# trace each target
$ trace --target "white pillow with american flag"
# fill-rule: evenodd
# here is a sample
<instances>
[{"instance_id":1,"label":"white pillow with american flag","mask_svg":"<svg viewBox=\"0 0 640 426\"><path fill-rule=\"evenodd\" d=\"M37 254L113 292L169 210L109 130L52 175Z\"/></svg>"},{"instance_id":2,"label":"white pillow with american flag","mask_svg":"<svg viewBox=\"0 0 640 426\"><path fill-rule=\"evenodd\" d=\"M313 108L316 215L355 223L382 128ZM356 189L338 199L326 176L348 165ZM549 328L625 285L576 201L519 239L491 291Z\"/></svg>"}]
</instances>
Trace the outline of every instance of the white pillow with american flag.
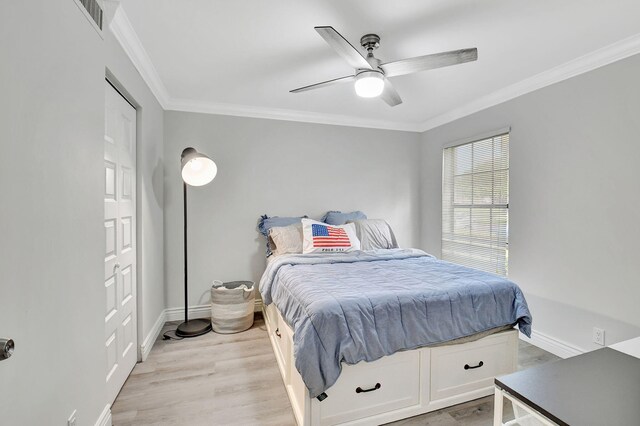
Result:
<instances>
[{"instance_id":1,"label":"white pillow with american flag","mask_svg":"<svg viewBox=\"0 0 640 426\"><path fill-rule=\"evenodd\" d=\"M302 219L303 239L303 253L332 253L347 252L356 250L360 250L360 242L356 235L355 225L351 223L343 225L336 226L309 219Z\"/></svg>"}]
</instances>

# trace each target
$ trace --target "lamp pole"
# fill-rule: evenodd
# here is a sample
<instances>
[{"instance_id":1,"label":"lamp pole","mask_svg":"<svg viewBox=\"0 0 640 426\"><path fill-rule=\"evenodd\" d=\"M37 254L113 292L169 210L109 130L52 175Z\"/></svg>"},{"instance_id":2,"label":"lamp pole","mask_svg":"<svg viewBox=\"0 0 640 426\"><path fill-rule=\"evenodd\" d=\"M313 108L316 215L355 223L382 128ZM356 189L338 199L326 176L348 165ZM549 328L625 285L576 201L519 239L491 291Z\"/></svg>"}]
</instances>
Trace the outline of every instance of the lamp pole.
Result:
<instances>
[{"instance_id":1,"label":"lamp pole","mask_svg":"<svg viewBox=\"0 0 640 426\"><path fill-rule=\"evenodd\" d=\"M183 180L183 224L184 228L183 232L184 246L184 290L185 312L184 322L187 323L188 321L188 259L187 236L188 228L187 223L188 219L187 212L187 184Z\"/></svg>"},{"instance_id":2,"label":"lamp pole","mask_svg":"<svg viewBox=\"0 0 640 426\"><path fill-rule=\"evenodd\" d=\"M194 337L207 333L212 330L210 319L197 319L189 320L188 315L188 229L187 192L187 184L194 186L203 186L212 181L217 172L217 167L213 161L205 155L198 152L193 148L189 147L184 149L181 156L181 172L183 183L183 211L184 265L184 301L185 305L184 322L177 327L176 331L176 335L182 337Z\"/></svg>"}]
</instances>

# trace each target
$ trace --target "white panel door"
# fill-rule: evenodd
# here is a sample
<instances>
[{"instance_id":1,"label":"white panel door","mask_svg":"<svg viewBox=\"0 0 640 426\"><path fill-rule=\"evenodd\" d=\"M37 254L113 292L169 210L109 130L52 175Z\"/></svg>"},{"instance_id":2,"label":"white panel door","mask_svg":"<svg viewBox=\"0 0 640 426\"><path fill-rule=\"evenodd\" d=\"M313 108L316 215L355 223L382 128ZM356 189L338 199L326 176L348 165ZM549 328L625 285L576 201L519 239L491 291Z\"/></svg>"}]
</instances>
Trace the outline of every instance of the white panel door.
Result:
<instances>
[{"instance_id":1,"label":"white panel door","mask_svg":"<svg viewBox=\"0 0 640 426\"><path fill-rule=\"evenodd\" d=\"M105 347L107 356L106 377L109 402L113 402L137 361L136 274L136 203L135 199L136 177L136 110L105 80L106 90L105 114L104 161L105 184L104 193L105 263L104 282L106 297L105 322Z\"/></svg>"}]
</instances>

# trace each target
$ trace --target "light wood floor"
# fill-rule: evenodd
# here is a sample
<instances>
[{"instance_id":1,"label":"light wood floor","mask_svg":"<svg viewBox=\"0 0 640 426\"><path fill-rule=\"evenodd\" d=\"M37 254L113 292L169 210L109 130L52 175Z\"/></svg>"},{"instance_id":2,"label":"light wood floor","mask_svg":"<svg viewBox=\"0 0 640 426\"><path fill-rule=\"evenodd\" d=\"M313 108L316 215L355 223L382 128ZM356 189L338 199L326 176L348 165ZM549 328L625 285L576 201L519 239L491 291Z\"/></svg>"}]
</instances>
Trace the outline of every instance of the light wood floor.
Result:
<instances>
[{"instance_id":1,"label":"light wood floor","mask_svg":"<svg viewBox=\"0 0 640 426\"><path fill-rule=\"evenodd\" d=\"M263 320L257 316L254 326L245 332L229 335L211 333L199 337L177 341L159 339L155 344L146 362L137 364L112 407L113 426L138 425L295 425L295 421L267 334ZM491 396L393 423L393 425L409 425L468 426L492 425L493 407L493 397ZM555 356L524 342L520 342L519 361L520 369L557 359ZM177 323L168 323L163 331L175 329ZM510 407L505 407L505 415L508 415Z\"/></svg>"}]
</instances>

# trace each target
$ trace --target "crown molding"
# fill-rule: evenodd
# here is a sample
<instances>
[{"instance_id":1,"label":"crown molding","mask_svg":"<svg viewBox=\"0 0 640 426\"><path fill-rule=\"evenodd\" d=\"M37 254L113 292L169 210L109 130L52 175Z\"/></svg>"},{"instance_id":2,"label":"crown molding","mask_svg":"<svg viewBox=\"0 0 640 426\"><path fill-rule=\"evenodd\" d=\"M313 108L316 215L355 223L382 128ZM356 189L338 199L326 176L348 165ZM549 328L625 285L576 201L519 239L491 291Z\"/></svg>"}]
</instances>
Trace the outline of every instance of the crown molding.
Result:
<instances>
[{"instance_id":1,"label":"crown molding","mask_svg":"<svg viewBox=\"0 0 640 426\"><path fill-rule=\"evenodd\" d=\"M345 115L318 113L285 109L221 103L184 99L175 99L170 96L148 54L144 48L129 20L122 6L118 5L109 26L114 36L134 65L164 110L167 110L213 114L291 121L358 127L418 132L417 123L409 123L361 118Z\"/></svg>"},{"instance_id":2,"label":"crown molding","mask_svg":"<svg viewBox=\"0 0 640 426\"><path fill-rule=\"evenodd\" d=\"M171 97L167 90L149 56L131 24L122 6L118 5L109 26L114 36L134 65L164 110L168 110L258 118L346 126L419 132L417 123L409 123L368 119L344 115L319 113L285 109L221 103L184 99L176 99Z\"/></svg>"},{"instance_id":3,"label":"crown molding","mask_svg":"<svg viewBox=\"0 0 640 426\"><path fill-rule=\"evenodd\" d=\"M423 122L418 128L420 132L427 131L480 111L505 102L526 94L568 79L640 53L640 33L584 55L553 68L479 98L463 106Z\"/></svg>"},{"instance_id":4,"label":"crown molding","mask_svg":"<svg viewBox=\"0 0 640 426\"><path fill-rule=\"evenodd\" d=\"M131 24L123 8L118 4L109 27L115 38L119 43L136 68L151 91L159 102L163 109L167 109L170 98L169 94L156 69Z\"/></svg>"},{"instance_id":5,"label":"crown molding","mask_svg":"<svg viewBox=\"0 0 640 426\"><path fill-rule=\"evenodd\" d=\"M640 33L602 48L474 100L462 106L420 123L411 123L370 119L351 116L245 105L231 104L185 99L177 99L170 96L150 58L134 30L123 8L119 5L109 27L117 40L157 99L163 109L167 110L270 119L358 127L416 132L421 133L545 87L640 53Z\"/></svg>"},{"instance_id":6,"label":"crown molding","mask_svg":"<svg viewBox=\"0 0 640 426\"><path fill-rule=\"evenodd\" d=\"M344 115L321 113L275 108L270 108L242 105L180 99L171 99L165 109L175 111L191 112L246 117L322 124L357 127L414 132L420 132L418 124L362 118Z\"/></svg>"}]
</instances>

